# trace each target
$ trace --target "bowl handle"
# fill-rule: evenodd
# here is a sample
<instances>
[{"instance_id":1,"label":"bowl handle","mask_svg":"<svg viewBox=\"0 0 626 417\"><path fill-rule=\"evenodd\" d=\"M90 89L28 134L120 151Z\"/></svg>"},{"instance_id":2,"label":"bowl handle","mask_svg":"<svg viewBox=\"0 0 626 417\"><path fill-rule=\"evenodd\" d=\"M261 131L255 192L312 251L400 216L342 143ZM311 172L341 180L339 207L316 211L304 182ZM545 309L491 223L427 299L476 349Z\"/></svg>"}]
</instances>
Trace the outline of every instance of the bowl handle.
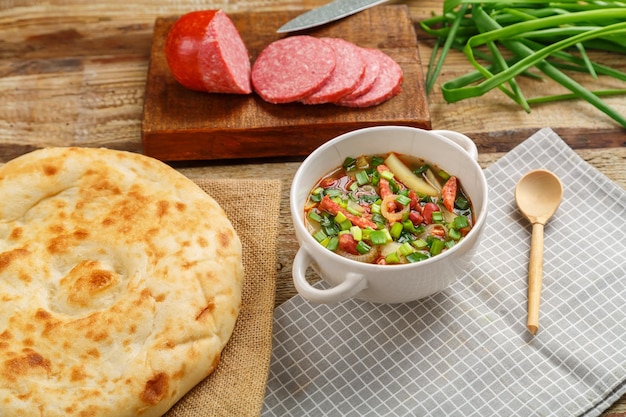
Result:
<instances>
[{"instance_id":1,"label":"bowl handle","mask_svg":"<svg viewBox=\"0 0 626 417\"><path fill-rule=\"evenodd\" d=\"M349 272L342 283L334 287L327 289L319 289L312 286L305 278L305 273L314 260L305 249L300 248L295 256L292 268L292 275L295 286L300 295L312 302L317 303L335 303L354 296L362 290L367 287L367 279L363 276L359 274Z\"/></svg>"},{"instance_id":2,"label":"bowl handle","mask_svg":"<svg viewBox=\"0 0 626 417\"><path fill-rule=\"evenodd\" d=\"M471 139L465 135L458 132L447 130L433 130L432 133L438 134L447 138L451 140L461 146L474 160L478 160L478 151L476 146L472 139Z\"/></svg>"}]
</instances>

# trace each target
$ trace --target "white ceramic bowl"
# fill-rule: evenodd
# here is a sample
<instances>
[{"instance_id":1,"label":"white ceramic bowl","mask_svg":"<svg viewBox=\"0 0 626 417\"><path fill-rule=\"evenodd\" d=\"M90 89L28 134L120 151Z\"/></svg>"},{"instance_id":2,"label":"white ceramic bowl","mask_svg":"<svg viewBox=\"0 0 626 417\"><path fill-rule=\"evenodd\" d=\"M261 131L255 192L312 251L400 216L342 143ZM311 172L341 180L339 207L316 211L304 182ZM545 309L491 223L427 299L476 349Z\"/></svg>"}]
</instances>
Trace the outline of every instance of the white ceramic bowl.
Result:
<instances>
[{"instance_id":1,"label":"white ceramic bowl","mask_svg":"<svg viewBox=\"0 0 626 417\"><path fill-rule=\"evenodd\" d=\"M379 126L349 132L333 139L318 148L306 158L295 174L290 192L290 207L296 234L300 247L294 259L292 275L296 289L304 298L317 303L333 303L352 297L378 303L399 303L420 299L445 289L466 271L477 246L487 216L488 196L487 182L483 172L477 162L477 150L473 141L466 136L452 131L429 131L416 128L399 126ZM304 206L309 193L320 179L341 165L347 156L382 154L392 151L422 158L435 164L452 175L456 176L473 204L475 223L468 235L456 245L441 254L420 262L400 265L380 265L363 263L345 258L326 249L313 238L305 227ZM328 288L314 288L305 278L306 271L310 266L332 287Z\"/></svg>"}]
</instances>

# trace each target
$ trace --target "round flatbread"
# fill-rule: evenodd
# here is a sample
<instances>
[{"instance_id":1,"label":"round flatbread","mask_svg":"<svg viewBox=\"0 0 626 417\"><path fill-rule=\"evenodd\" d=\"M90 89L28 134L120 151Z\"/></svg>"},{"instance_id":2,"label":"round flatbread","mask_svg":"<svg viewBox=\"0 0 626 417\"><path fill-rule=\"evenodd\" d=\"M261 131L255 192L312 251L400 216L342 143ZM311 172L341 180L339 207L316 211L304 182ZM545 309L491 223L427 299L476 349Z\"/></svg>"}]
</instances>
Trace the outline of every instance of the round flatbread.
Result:
<instances>
[{"instance_id":1,"label":"round flatbread","mask_svg":"<svg viewBox=\"0 0 626 417\"><path fill-rule=\"evenodd\" d=\"M103 149L53 148L33 152L6 163L0 170L0 290L0 415L5 416L117 416L161 416L183 395L217 368L221 352L233 331L240 307L243 276L241 242L222 208L190 180L159 161L137 154Z\"/></svg>"}]
</instances>

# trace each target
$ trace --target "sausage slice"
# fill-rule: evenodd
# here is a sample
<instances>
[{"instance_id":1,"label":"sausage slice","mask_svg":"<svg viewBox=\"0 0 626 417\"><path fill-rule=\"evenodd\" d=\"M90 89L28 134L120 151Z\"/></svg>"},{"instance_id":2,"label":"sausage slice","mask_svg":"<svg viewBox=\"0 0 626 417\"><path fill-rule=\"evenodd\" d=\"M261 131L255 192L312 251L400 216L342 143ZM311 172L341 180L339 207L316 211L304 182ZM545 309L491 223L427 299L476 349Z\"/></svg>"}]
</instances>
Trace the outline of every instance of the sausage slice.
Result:
<instances>
[{"instance_id":1,"label":"sausage slice","mask_svg":"<svg viewBox=\"0 0 626 417\"><path fill-rule=\"evenodd\" d=\"M331 76L320 88L310 95L300 101L305 104L317 104L334 102L345 96L356 88L364 76L365 68L365 63L362 57L361 48L350 42L339 38L321 38L321 40L329 44L334 48L336 55L336 66Z\"/></svg>"},{"instance_id":2,"label":"sausage slice","mask_svg":"<svg viewBox=\"0 0 626 417\"><path fill-rule=\"evenodd\" d=\"M270 43L259 55L252 67L251 77L253 88L262 99L271 103L286 103L300 100L317 90L329 79L336 65L335 51L329 44L317 38L305 35L287 37Z\"/></svg>"},{"instance_id":3,"label":"sausage slice","mask_svg":"<svg viewBox=\"0 0 626 417\"><path fill-rule=\"evenodd\" d=\"M344 100L351 100L368 92L373 86L380 72L380 67L379 60L376 54L371 51L373 50L366 48L360 48L359 52L365 64L365 69L364 74L360 82L352 92L341 98Z\"/></svg>"},{"instance_id":4,"label":"sausage slice","mask_svg":"<svg viewBox=\"0 0 626 417\"><path fill-rule=\"evenodd\" d=\"M401 87L403 79L403 73L401 68L391 57L379 50L372 49L368 50L376 57L380 66L380 72L371 89L366 93L354 98L340 100L337 104L350 107L367 107L377 105L393 97L401 92Z\"/></svg>"}]
</instances>

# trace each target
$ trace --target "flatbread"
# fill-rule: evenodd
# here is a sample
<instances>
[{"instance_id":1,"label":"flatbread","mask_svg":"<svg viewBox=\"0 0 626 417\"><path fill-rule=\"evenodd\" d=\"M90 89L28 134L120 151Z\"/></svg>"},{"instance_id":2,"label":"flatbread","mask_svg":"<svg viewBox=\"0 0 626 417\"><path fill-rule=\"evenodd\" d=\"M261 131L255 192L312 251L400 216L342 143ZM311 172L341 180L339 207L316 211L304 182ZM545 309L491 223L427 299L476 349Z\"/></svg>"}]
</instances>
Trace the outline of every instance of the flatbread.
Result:
<instances>
[{"instance_id":1,"label":"flatbread","mask_svg":"<svg viewBox=\"0 0 626 417\"><path fill-rule=\"evenodd\" d=\"M220 355L233 330L240 307L243 276L241 242L225 213L215 201L190 180L159 161L137 154L103 149L55 148L34 151L0 167L0 416L161 416L183 395L217 368Z\"/></svg>"}]
</instances>

